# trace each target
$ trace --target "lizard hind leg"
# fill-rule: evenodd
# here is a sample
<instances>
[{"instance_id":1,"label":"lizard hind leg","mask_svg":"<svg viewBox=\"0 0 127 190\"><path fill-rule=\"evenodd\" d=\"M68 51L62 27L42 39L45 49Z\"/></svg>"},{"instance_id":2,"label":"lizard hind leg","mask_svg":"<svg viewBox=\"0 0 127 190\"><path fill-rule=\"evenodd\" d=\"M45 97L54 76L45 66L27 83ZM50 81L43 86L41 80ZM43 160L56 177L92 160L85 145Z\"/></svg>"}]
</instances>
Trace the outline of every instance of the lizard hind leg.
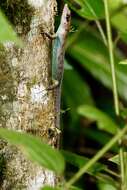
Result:
<instances>
[{"instance_id":1,"label":"lizard hind leg","mask_svg":"<svg viewBox=\"0 0 127 190\"><path fill-rule=\"evenodd\" d=\"M58 87L59 85L59 81L55 80L54 79L52 85L47 88L47 90L52 90Z\"/></svg>"}]
</instances>

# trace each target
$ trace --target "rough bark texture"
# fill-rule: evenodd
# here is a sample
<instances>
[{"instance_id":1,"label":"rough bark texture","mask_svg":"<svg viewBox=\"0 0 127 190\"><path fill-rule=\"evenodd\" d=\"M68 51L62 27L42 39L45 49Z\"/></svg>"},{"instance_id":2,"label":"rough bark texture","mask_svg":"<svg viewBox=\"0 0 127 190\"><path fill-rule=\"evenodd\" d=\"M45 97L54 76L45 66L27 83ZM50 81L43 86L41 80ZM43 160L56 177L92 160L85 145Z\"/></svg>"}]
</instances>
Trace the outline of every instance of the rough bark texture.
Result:
<instances>
[{"instance_id":1,"label":"rough bark texture","mask_svg":"<svg viewBox=\"0 0 127 190\"><path fill-rule=\"evenodd\" d=\"M0 115L0 126L14 130L27 132L39 136L51 145L55 146L57 139L57 132L54 125L55 115L54 110L53 95L51 91L45 91L50 84L51 80L50 70L51 66L51 41L46 36L42 34L43 31L53 33L54 31L54 17L56 13L56 0L5 0L1 1L0 5L10 21L13 25L17 33L21 36L25 43L25 45L23 49L16 47L14 43L9 42L3 45L0 49ZM27 160L17 148L0 139L0 165L2 166L0 170L0 190L37 190L45 184L55 185L56 177L52 172L43 169Z\"/></svg>"}]
</instances>

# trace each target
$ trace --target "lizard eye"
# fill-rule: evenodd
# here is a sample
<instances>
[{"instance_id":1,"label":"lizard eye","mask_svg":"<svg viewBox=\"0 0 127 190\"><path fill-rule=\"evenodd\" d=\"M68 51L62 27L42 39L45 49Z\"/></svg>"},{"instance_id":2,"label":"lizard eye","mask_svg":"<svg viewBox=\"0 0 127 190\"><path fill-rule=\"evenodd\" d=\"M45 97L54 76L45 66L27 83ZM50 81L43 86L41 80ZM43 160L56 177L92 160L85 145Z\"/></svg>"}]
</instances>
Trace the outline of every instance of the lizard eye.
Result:
<instances>
[{"instance_id":1,"label":"lizard eye","mask_svg":"<svg viewBox=\"0 0 127 190\"><path fill-rule=\"evenodd\" d=\"M71 15L67 14L66 17L67 22L69 22L70 16Z\"/></svg>"}]
</instances>

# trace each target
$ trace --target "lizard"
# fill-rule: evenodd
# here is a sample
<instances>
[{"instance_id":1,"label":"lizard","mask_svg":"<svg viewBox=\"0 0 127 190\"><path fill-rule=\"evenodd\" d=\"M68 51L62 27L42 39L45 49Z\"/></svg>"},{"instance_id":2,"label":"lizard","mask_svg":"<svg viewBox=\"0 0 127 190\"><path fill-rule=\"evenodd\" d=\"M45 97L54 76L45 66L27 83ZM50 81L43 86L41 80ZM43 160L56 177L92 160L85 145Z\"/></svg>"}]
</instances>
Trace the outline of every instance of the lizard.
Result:
<instances>
[{"instance_id":1,"label":"lizard","mask_svg":"<svg viewBox=\"0 0 127 190\"><path fill-rule=\"evenodd\" d=\"M47 33L45 33L47 37L53 39L52 59L52 72L51 70L52 76L52 85L47 88L47 90L54 90L55 106L55 114L56 112L55 121L55 127L58 129L60 129L60 115L61 97L61 89L63 76L64 70L64 63L65 49L65 45L67 37L67 35L70 29L71 15L71 13L69 9L67 4L65 4L63 10L59 27L58 28L58 29L54 35L51 35Z\"/></svg>"},{"instance_id":2,"label":"lizard","mask_svg":"<svg viewBox=\"0 0 127 190\"><path fill-rule=\"evenodd\" d=\"M62 82L64 70L64 62L65 50L65 46L67 35L70 29L71 13L69 9L67 4L65 4L62 15L60 24L58 29L56 33L56 38L54 39L53 46L52 64L52 76L53 82L55 78L55 83L54 83L56 87L54 90L55 102L55 111L56 115L55 122L55 127L59 129L60 129L60 116L61 98L61 92Z\"/></svg>"}]
</instances>

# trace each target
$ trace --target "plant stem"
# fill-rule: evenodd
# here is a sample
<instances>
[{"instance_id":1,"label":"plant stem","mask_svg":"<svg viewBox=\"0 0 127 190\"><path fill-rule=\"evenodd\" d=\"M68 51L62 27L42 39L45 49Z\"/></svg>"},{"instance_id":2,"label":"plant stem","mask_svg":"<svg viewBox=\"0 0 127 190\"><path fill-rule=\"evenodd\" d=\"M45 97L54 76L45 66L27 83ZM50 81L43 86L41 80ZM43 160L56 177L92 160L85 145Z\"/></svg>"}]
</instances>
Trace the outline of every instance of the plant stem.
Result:
<instances>
[{"instance_id":1,"label":"plant stem","mask_svg":"<svg viewBox=\"0 0 127 190\"><path fill-rule=\"evenodd\" d=\"M107 33L108 41L109 51L109 55L111 68L112 78L113 86L114 104L115 108L115 112L118 117L119 114L119 108L118 93L116 79L115 68L115 64L113 50L112 36L110 22L109 14L108 5L108 1L106 0L104 0L105 14Z\"/></svg>"},{"instance_id":2,"label":"plant stem","mask_svg":"<svg viewBox=\"0 0 127 190\"><path fill-rule=\"evenodd\" d=\"M120 139L121 139L121 138L127 131L127 124L123 129L116 134L104 147L91 159L87 162L87 164L82 167L65 185L66 189L70 189L68 188L79 179L91 166L92 168L92 165L96 163L109 149Z\"/></svg>"},{"instance_id":3,"label":"plant stem","mask_svg":"<svg viewBox=\"0 0 127 190\"><path fill-rule=\"evenodd\" d=\"M114 55L113 50L112 35L110 23L109 11L108 4L108 0L104 0L105 14L106 23L107 33L108 43L109 49L109 53L111 69L112 76L113 88L114 105L115 109L116 116L119 116L120 111L119 106L118 94L116 78L115 67ZM121 178L121 189L123 189L123 185L125 180L124 161L124 152L122 146L121 148L120 146L119 155L120 162ZM121 139L119 139L119 145L121 146ZM118 132L119 134L119 130L118 128Z\"/></svg>"},{"instance_id":4,"label":"plant stem","mask_svg":"<svg viewBox=\"0 0 127 190\"><path fill-rule=\"evenodd\" d=\"M119 154L120 167L121 175L121 186L124 186L123 185L125 180L125 176L124 165L124 152L122 147L120 147ZM121 140L120 138L119 144L121 145ZM122 187L120 188L123 189Z\"/></svg>"},{"instance_id":5,"label":"plant stem","mask_svg":"<svg viewBox=\"0 0 127 190\"><path fill-rule=\"evenodd\" d=\"M106 168L105 171L114 176L115 177L120 178L119 174L118 174L115 172L111 170Z\"/></svg>"},{"instance_id":6,"label":"plant stem","mask_svg":"<svg viewBox=\"0 0 127 190\"><path fill-rule=\"evenodd\" d=\"M127 179L126 181L127 177L127 166L126 162L127 158L127 152L124 152L124 156L125 166L125 189L127 186Z\"/></svg>"}]
</instances>

